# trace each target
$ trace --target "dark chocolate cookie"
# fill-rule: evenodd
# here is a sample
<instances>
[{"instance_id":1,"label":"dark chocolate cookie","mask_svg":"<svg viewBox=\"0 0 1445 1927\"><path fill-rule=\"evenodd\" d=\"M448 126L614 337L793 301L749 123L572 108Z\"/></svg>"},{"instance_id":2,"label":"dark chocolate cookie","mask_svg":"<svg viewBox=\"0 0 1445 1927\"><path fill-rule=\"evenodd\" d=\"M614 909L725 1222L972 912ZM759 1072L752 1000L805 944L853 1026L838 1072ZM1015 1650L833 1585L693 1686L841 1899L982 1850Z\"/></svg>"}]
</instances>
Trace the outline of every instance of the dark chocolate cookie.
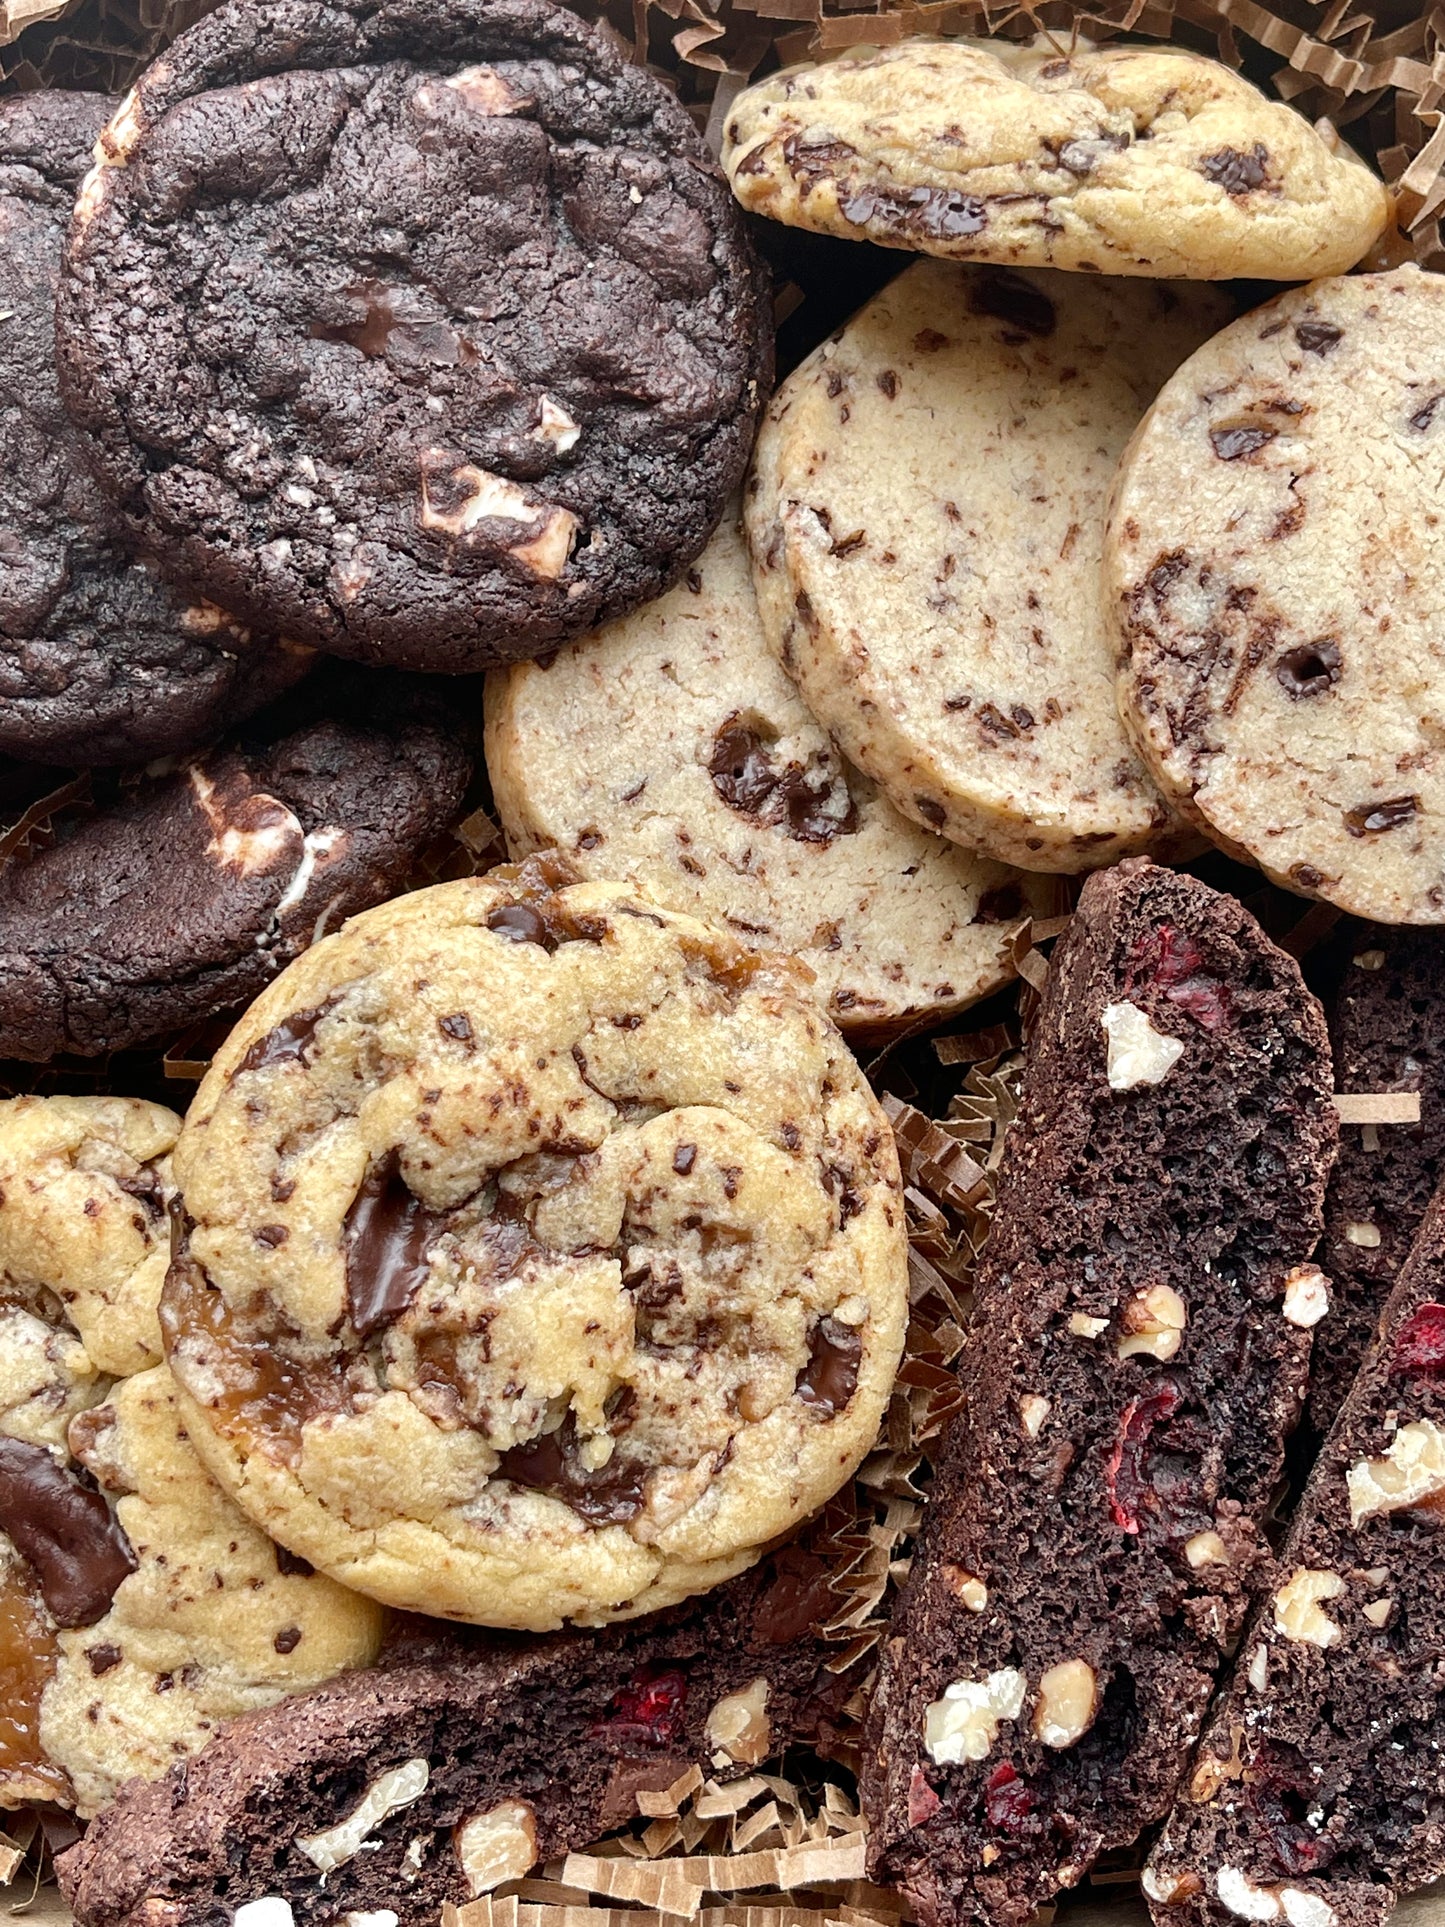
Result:
<instances>
[{"instance_id":1,"label":"dark chocolate cookie","mask_svg":"<svg viewBox=\"0 0 1445 1927\"><path fill-rule=\"evenodd\" d=\"M0 471L0 753L55 763L118 764L193 749L298 679L311 652L240 624L204 598L167 587L152 564L134 558L117 515L87 469L83 440L67 423L58 396L54 341L54 292L74 191L114 102L93 94L32 93L0 101L0 445L6 455Z\"/></svg>"},{"instance_id":2,"label":"dark chocolate cookie","mask_svg":"<svg viewBox=\"0 0 1445 1927\"><path fill-rule=\"evenodd\" d=\"M267 1918L314 1927L387 1910L406 1927L435 1923L442 1901L462 1901L526 1873L536 1861L582 1845L635 1817L638 1794L665 1789L696 1764L718 1779L732 1778L795 1741L823 1740L858 1678L856 1668L832 1672L816 1626L838 1605L821 1559L790 1547L714 1595L671 1613L596 1632L523 1642L468 1641L443 1633L401 1662L335 1681L277 1711L245 1716L221 1732L199 1756L156 1783L133 1782L60 1866L64 1888L80 1927L218 1927L251 1901L270 1899Z\"/></svg>"},{"instance_id":3,"label":"dark chocolate cookie","mask_svg":"<svg viewBox=\"0 0 1445 1927\"><path fill-rule=\"evenodd\" d=\"M400 889L420 850L448 824L470 780L471 750L444 718L447 708L479 707L479 697L399 676L338 671L320 676L271 711L247 736L166 775L118 790L90 815L62 824L55 844L0 873L0 1056L40 1062L61 1051L92 1055L118 1049L249 1000L321 931Z\"/></svg>"},{"instance_id":4,"label":"dark chocolate cookie","mask_svg":"<svg viewBox=\"0 0 1445 1927\"><path fill-rule=\"evenodd\" d=\"M58 318L66 400L98 442L101 475L148 546L219 602L336 654L419 669L460 671L537 653L662 591L701 549L745 463L771 362L766 285L725 184L678 100L573 15L541 0L405 0L381 9L356 0L223 5L150 68L102 138L105 164L86 182L73 229Z\"/></svg>"}]
</instances>

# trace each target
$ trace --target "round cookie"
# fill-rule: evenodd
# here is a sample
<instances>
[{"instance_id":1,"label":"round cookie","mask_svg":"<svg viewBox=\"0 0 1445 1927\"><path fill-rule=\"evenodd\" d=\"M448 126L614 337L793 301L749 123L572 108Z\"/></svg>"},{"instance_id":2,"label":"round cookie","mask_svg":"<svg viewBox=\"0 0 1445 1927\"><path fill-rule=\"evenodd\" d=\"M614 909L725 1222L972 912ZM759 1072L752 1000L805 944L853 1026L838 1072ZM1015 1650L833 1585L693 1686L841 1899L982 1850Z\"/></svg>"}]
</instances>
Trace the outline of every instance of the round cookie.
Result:
<instances>
[{"instance_id":1,"label":"round cookie","mask_svg":"<svg viewBox=\"0 0 1445 1927\"><path fill-rule=\"evenodd\" d=\"M146 542L216 601L336 654L432 671L462 671L537 653L661 592L703 546L744 467L772 364L767 287L726 184L677 98L576 17L545 0L234 1L192 28L148 69L105 133L77 209L57 319L66 401L96 439L100 474Z\"/></svg>"},{"instance_id":2,"label":"round cookie","mask_svg":"<svg viewBox=\"0 0 1445 1927\"><path fill-rule=\"evenodd\" d=\"M730 513L683 585L598 635L554 657L492 673L487 690L487 767L512 856L557 847L587 879L624 877L657 902L733 931L745 942L803 958L844 1030L873 1031L961 1009L1011 979L1018 919L1062 908L1052 884L961 851L903 819L872 782L843 761L779 668L762 635L740 528Z\"/></svg>"},{"instance_id":3,"label":"round cookie","mask_svg":"<svg viewBox=\"0 0 1445 1927\"><path fill-rule=\"evenodd\" d=\"M190 1226L163 1297L162 1323L190 1434L223 1484L269 1532L324 1571L387 1602L461 1620L536 1630L647 1613L720 1583L824 1504L871 1449L901 1354L907 1311L906 1242L896 1153L884 1115L799 969L612 884L568 884L555 865L531 863L422 891L362 915L304 955L252 1006L216 1058L192 1105L176 1156Z\"/></svg>"},{"instance_id":4,"label":"round cookie","mask_svg":"<svg viewBox=\"0 0 1445 1927\"><path fill-rule=\"evenodd\" d=\"M890 47L865 47L821 65L788 68L740 94L728 116L723 159L743 206L793 226L956 259L1162 278L1287 280L1346 271L1363 256L1389 225L1389 201L1382 183L1347 149L1222 65L1195 53L1159 46L1078 44L1065 54L1044 34L1030 45L991 40L914 38Z\"/></svg>"},{"instance_id":5,"label":"round cookie","mask_svg":"<svg viewBox=\"0 0 1445 1927\"><path fill-rule=\"evenodd\" d=\"M92 1814L132 1776L155 1778L201 1747L219 1723L376 1657L383 1622L377 1607L281 1554L222 1494L187 1443L161 1353L156 1307L169 1255L168 1204L175 1198L168 1157L181 1121L161 1106L126 1098L20 1098L0 1103L0 1686L0 1808L46 1799Z\"/></svg>"},{"instance_id":6,"label":"round cookie","mask_svg":"<svg viewBox=\"0 0 1445 1927\"><path fill-rule=\"evenodd\" d=\"M1437 530L1445 464L1445 282L1409 266L1394 272L1326 281L1282 295L1231 326L1181 368L1143 422L1121 469L1105 547L1105 587L1118 636L1121 704L1142 753L1167 797L1212 838L1286 887L1379 923L1445 923L1445 643L1440 633L1445 561Z\"/></svg>"},{"instance_id":7,"label":"round cookie","mask_svg":"<svg viewBox=\"0 0 1445 1927\"><path fill-rule=\"evenodd\" d=\"M1078 872L1179 843L1180 831L1131 748L1116 710L1112 650L1096 583L1105 509L1115 461L1160 382L1233 311L1220 290L919 262L890 284L783 384L769 409L744 503L763 627L814 716L907 817L1000 860L1036 870Z\"/></svg>"},{"instance_id":8,"label":"round cookie","mask_svg":"<svg viewBox=\"0 0 1445 1927\"><path fill-rule=\"evenodd\" d=\"M0 487L0 753L45 763L117 764L191 750L261 705L303 674L312 652L237 622L212 603L166 586L151 563L134 556L110 503L89 472L83 438L70 426L60 404L55 363L54 294L74 193L113 103L97 95L39 92L0 100L0 437L6 455Z\"/></svg>"}]
</instances>

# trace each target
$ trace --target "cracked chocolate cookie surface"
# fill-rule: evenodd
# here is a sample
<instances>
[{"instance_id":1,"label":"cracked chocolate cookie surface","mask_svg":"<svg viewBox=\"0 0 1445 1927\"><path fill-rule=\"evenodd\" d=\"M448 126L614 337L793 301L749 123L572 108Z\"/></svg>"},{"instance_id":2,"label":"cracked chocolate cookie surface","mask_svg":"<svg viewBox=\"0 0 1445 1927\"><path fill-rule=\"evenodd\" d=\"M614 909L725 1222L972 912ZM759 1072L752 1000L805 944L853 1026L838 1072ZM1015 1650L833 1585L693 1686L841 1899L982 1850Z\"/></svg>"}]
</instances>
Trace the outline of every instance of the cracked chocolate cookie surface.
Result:
<instances>
[{"instance_id":1,"label":"cracked chocolate cookie surface","mask_svg":"<svg viewBox=\"0 0 1445 1927\"><path fill-rule=\"evenodd\" d=\"M766 286L725 183L677 99L572 15L541 0L406 0L397 5L225 5L154 63L102 137L103 160L81 192L57 323L68 404L96 438L101 476L143 537L216 600L334 653L412 668L459 671L536 653L662 591L702 547L743 468L771 364Z\"/></svg>"},{"instance_id":2,"label":"cracked chocolate cookie surface","mask_svg":"<svg viewBox=\"0 0 1445 1927\"><path fill-rule=\"evenodd\" d=\"M920 261L881 292L781 385L767 414L744 500L760 613L767 636L815 717L906 817L1002 861L1049 872L1097 869L1127 854L1178 847L1188 838L1134 755L1117 712L1110 644L1095 586L1108 490L1118 456L1159 385L1233 310L1215 289Z\"/></svg>"},{"instance_id":3,"label":"cracked chocolate cookie surface","mask_svg":"<svg viewBox=\"0 0 1445 1927\"><path fill-rule=\"evenodd\" d=\"M255 1003L218 1056L191 1109L176 1156L191 1226L162 1303L167 1350L197 1445L230 1492L279 1540L333 1576L387 1601L445 1617L536 1630L645 1612L718 1584L825 1503L871 1447L900 1356L906 1309L906 1257L896 1156L885 1118L801 971L612 884L567 884L539 861L431 889L366 913L309 952Z\"/></svg>"},{"instance_id":4,"label":"cracked chocolate cookie surface","mask_svg":"<svg viewBox=\"0 0 1445 1927\"><path fill-rule=\"evenodd\" d=\"M1285 294L1226 329L1177 371L1142 424L1119 473L1105 544L1105 591L1119 646L1121 710L1163 794L1222 847L1256 863L1280 885L1382 923L1445 923L1445 655L1437 615L1445 590L1445 561L1435 528L1445 476L1445 283L1411 266L1389 273L1334 279Z\"/></svg>"},{"instance_id":5,"label":"cracked chocolate cookie surface","mask_svg":"<svg viewBox=\"0 0 1445 1927\"><path fill-rule=\"evenodd\" d=\"M889 1028L931 1012L942 1018L1002 986L1013 974L1013 940L1021 918L1060 907L1052 883L962 851L904 819L874 784L840 756L775 661L762 633L741 532L730 514L685 582L646 608L557 657L496 672L488 684L487 765L512 855L556 847L590 879L626 876L659 902L728 928L753 946L798 955L812 968L844 1030Z\"/></svg>"},{"instance_id":6,"label":"cracked chocolate cookie surface","mask_svg":"<svg viewBox=\"0 0 1445 1927\"><path fill-rule=\"evenodd\" d=\"M263 625L250 629L201 597L168 587L151 563L135 555L114 509L89 471L83 440L64 415L58 392L54 332L55 289L74 192L114 103L98 95L38 92L0 101L0 439L6 456L0 475L0 753L47 763L117 764L188 751L258 707L302 675L311 652L276 640Z\"/></svg>"},{"instance_id":7,"label":"cracked chocolate cookie surface","mask_svg":"<svg viewBox=\"0 0 1445 1927\"><path fill-rule=\"evenodd\" d=\"M1182 279L1301 278L1344 271L1361 258L1387 225L1385 187L1346 148L1329 144L1304 118L1220 64L1192 52L1142 45L1060 47L1050 36L1032 43L919 38L777 73L741 95L728 116L723 160L742 205L790 225L958 259Z\"/></svg>"},{"instance_id":8,"label":"cracked chocolate cookie surface","mask_svg":"<svg viewBox=\"0 0 1445 1927\"><path fill-rule=\"evenodd\" d=\"M198 1750L221 1723L375 1657L383 1621L378 1607L287 1558L222 1493L190 1447L162 1357L156 1309L169 1253L170 1152L180 1120L162 1106L125 1098L19 1098L0 1104L0 1683L0 1808L42 1799L94 1814L132 1777L154 1778Z\"/></svg>"}]
</instances>

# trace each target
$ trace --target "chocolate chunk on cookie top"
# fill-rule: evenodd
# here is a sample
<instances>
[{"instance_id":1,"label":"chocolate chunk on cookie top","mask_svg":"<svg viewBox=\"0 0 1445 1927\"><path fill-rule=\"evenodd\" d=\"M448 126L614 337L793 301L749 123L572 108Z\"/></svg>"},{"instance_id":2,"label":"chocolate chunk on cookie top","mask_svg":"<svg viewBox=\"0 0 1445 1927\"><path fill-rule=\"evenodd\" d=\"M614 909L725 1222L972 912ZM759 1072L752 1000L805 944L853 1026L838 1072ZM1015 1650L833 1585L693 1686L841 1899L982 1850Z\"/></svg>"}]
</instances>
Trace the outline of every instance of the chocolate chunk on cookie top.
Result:
<instances>
[{"instance_id":1,"label":"chocolate chunk on cookie top","mask_svg":"<svg viewBox=\"0 0 1445 1927\"><path fill-rule=\"evenodd\" d=\"M0 419L5 461L0 472L0 753L44 763L114 764L190 750L300 677L312 652L277 641L264 624L250 629L204 598L168 588L152 564L133 555L119 517L89 472L83 441L64 416L57 388L53 309L64 238L77 185L114 103L98 95L39 92L0 101Z\"/></svg>"},{"instance_id":2,"label":"chocolate chunk on cookie top","mask_svg":"<svg viewBox=\"0 0 1445 1927\"><path fill-rule=\"evenodd\" d=\"M487 765L513 856L556 846L590 879L625 875L658 901L727 927L753 946L801 955L827 992L833 1017L846 1030L894 1027L928 1013L945 1016L1000 987L1013 973L1013 943L1021 918L1061 908L1052 882L967 853L903 818L870 780L840 757L766 647L740 531L730 514L687 580L645 609L556 657L495 672L488 685Z\"/></svg>"},{"instance_id":3,"label":"chocolate chunk on cookie top","mask_svg":"<svg viewBox=\"0 0 1445 1927\"><path fill-rule=\"evenodd\" d=\"M215 600L337 654L420 669L460 671L537 653L662 591L702 547L744 465L771 365L766 286L725 183L676 98L573 15L542 0L404 0L397 5L227 4L179 40L145 75L109 127L77 208L58 320L67 401L96 439L102 477L146 542Z\"/></svg>"},{"instance_id":4,"label":"chocolate chunk on cookie top","mask_svg":"<svg viewBox=\"0 0 1445 1927\"><path fill-rule=\"evenodd\" d=\"M533 1629L640 1613L717 1585L824 1503L871 1447L900 1356L906 1309L906 1252L896 1156L885 1118L799 966L769 958L615 884L570 884L539 861L420 892L363 915L305 955L250 1009L217 1058L190 1111L177 1160L191 1226L164 1297L165 1341L199 1448L238 1502L282 1542L331 1575L389 1602L460 1620Z\"/></svg>"},{"instance_id":5,"label":"chocolate chunk on cookie top","mask_svg":"<svg viewBox=\"0 0 1445 1927\"><path fill-rule=\"evenodd\" d=\"M1326 281L1279 296L1207 343L1166 385L1123 461L1105 542L1105 585L1120 654L1120 703L1137 744L1162 792L1220 845L1255 862L1281 885L1382 923L1445 923L1445 764L1440 717L1445 704L1445 648L1437 615L1445 596L1445 556L1434 527L1445 482L1445 281L1414 268Z\"/></svg>"},{"instance_id":6,"label":"chocolate chunk on cookie top","mask_svg":"<svg viewBox=\"0 0 1445 1927\"><path fill-rule=\"evenodd\" d=\"M790 225L958 259L1159 277L1300 279L1345 271L1363 256L1388 224L1385 187L1346 148L1227 68L1196 53L1156 46L1073 44L1066 52L1048 35L1032 43L918 38L775 74L739 96L727 119L724 162L742 205Z\"/></svg>"},{"instance_id":7,"label":"chocolate chunk on cookie top","mask_svg":"<svg viewBox=\"0 0 1445 1927\"><path fill-rule=\"evenodd\" d=\"M1180 846L1188 836L1152 786L1117 716L1110 645L1097 592L1098 557L1114 463L1163 380L1234 311L1220 290L920 261L881 292L780 387L768 411L744 502L763 629L814 716L905 816L996 859L1043 872L1092 870L1128 854Z\"/></svg>"}]
</instances>

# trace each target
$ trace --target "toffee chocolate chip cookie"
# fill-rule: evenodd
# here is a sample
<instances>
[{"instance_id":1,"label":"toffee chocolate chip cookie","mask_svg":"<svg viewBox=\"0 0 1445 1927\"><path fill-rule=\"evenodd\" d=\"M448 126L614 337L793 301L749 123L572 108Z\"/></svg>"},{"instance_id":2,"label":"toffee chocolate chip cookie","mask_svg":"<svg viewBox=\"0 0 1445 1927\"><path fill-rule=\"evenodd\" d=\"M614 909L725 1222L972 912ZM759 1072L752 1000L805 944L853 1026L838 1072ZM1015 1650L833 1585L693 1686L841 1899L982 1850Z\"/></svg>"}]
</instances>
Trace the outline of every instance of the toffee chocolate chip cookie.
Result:
<instances>
[{"instance_id":1,"label":"toffee chocolate chip cookie","mask_svg":"<svg viewBox=\"0 0 1445 1927\"><path fill-rule=\"evenodd\" d=\"M790 1547L703 1600L636 1624L515 1644L450 1641L415 1661L336 1681L278 1711L241 1719L217 1737L183 1775L128 1789L60 1866L60 1878L80 1927L213 1924L250 1901L309 1927L385 1914L412 1927L432 1927L444 1902L463 1903L635 1818L641 1797L673 1787L692 1767L731 1781L795 1742L822 1742L859 1677L818 1634L817 1624L841 1605L821 1559Z\"/></svg>"},{"instance_id":2,"label":"toffee chocolate chip cookie","mask_svg":"<svg viewBox=\"0 0 1445 1927\"><path fill-rule=\"evenodd\" d=\"M1385 924L1445 922L1445 648L1436 614L1445 595L1445 554L1436 535L1445 460L1445 283L1412 267L1291 290L1223 331L1177 372L1142 425L1121 468L1105 544L1106 593L1117 634L1123 711L1151 773L1173 805L1230 852L1255 862L1281 885Z\"/></svg>"},{"instance_id":3,"label":"toffee chocolate chip cookie","mask_svg":"<svg viewBox=\"0 0 1445 1927\"><path fill-rule=\"evenodd\" d=\"M211 603L166 586L152 564L133 555L114 510L89 472L83 442L61 410L55 365L54 296L74 193L114 103L98 95L37 92L0 100L0 442L5 449L0 494L0 753L50 763L115 764L192 750L278 693L305 671L311 652L242 625Z\"/></svg>"},{"instance_id":4,"label":"toffee chocolate chip cookie","mask_svg":"<svg viewBox=\"0 0 1445 1927\"><path fill-rule=\"evenodd\" d=\"M80 196L58 312L67 403L96 440L100 474L142 539L217 602L336 654L419 669L458 671L537 653L661 592L703 546L744 467L771 367L767 289L724 181L678 99L573 15L542 0L404 0L395 4L223 5L152 64L101 139L101 161Z\"/></svg>"},{"instance_id":5,"label":"toffee chocolate chip cookie","mask_svg":"<svg viewBox=\"0 0 1445 1927\"><path fill-rule=\"evenodd\" d=\"M727 119L724 164L743 206L791 225L951 258L1151 277L1300 279L1345 271L1365 254L1387 226L1390 205L1383 184L1337 141L1331 144L1293 109L1268 100L1238 74L1196 53L1155 46L1077 44L1064 54L1048 35L1032 43L919 38L786 70L741 93Z\"/></svg>"},{"instance_id":6,"label":"toffee chocolate chip cookie","mask_svg":"<svg viewBox=\"0 0 1445 1927\"><path fill-rule=\"evenodd\" d=\"M769 409L745 503L763 626L814 716L907 817L991 856L1032 870L1077 872L1181 840L1182 831L1148 780L1117 715L1111 648L1096 585L1107 495L1118 454L1160 384L1232 311L1217 290L921 262L900 276L783 384Z\"/></svg>"},{"instance_id":7,"label":"toffee chocolate chip cookie","mask_svg":"<svg viewBox=\"0 0 1445 1927\"><path fill-rule=\"evenodd\" d=\"M219 1723L375 1657L381 1633L380 1609L283 1555L221 1494L187 1441L161 1354L156 1307L169 1253L170 1152L180 1120L162 1107L131 1099L23 1098L0 1104L0 1682L0 1808L39 1798L94 1813L134 1776L153 1778L201 1747Z\"/></svg>"},{"instance_id":8,"label":"toffee chocolate chip cookie","mask_svg":"<svg viewBox=\"0 0 1445 1927\"><path fill-rule=\"evenodd\" d=\"M570 885L538 863L432 888L366 913L295 962L235 1028L200 1088L175 1155L190 1225L163 1298L163 1327L192 1437L222 1483L271 1534L326 1572L387 1602L454 1619L537 1630L646 1612L717 1585L822 1506L871 1448L900 1357L906 1313L906 1248L896 1155L884 1116L800 970L612 884Z\"/></svg>"},{"instance_id":9,"label":"toffee chocolate chip cookie","mask_svg":"<svg viewBox=\"0 0 1445 1927\"><path fill-rule=\"evenodd\" d=\"M472 762L469 746L446 719L457 692L375 672L325 671L238 740L175 771L106 792L92 814L62 821L54 844L0 872L0 1055L39 1063L64 1050L88 1056L116 1050L234 1006L256 993L324 927L401 889L422 850L446 828L467 786Z\"/></svg>"},{"instance_id":10,"label":"toffee chocolate chip cookie","mask_svg":"<svg viewBox=\"0 0 1445 1927\"><path fill-rule=\"evenodd\" d=\"M487 766L510 851L517 857L555 846L590 880L624 876L662 904L729 929L757 948L779 950L805 959L843 1029L877 1031L929 1013L944 1016L1001 987L1013 974L1012 941L1021 917L1063 907L1052 884L960 851L902 818L869 780L840 757L776 663L762 635L740 529L730 515L682 586L573 650L493 674L487 690Z\"/></svg>"}]
</instances>

